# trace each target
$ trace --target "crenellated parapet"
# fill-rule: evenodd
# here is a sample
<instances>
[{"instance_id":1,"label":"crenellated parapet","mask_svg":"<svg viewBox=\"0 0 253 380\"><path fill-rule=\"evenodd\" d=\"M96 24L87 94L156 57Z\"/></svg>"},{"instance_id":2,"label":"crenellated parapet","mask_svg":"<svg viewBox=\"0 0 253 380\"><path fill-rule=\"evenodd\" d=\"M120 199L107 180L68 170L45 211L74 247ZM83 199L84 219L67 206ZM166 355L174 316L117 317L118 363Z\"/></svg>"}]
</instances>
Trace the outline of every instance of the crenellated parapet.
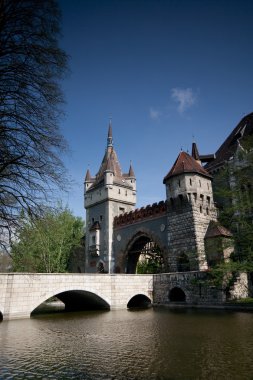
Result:
<instances>
[{"instance_id":1,"label":"crenellated parapet","mask_svg":"<svg viewBox=\"0 0 253 380\"><path fill-rule=\"evenodd\" d=\"M122 226L139 222L144 220L150 218L161 216L166 214L166 202L164 201L160 201L159 203L155 203L139 209L125 213L115 217L114 220L114 227L118 227Z\"/></svg>"}]
</instances>

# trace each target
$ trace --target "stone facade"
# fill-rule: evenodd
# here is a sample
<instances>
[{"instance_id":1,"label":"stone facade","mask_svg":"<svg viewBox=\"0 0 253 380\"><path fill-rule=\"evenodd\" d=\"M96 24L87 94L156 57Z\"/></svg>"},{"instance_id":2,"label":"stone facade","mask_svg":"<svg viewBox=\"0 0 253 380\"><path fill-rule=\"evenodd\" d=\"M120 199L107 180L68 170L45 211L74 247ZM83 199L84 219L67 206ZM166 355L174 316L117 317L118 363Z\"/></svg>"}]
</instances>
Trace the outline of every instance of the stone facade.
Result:
<instances>
[{"instance_id":1,"label":"stone facade","mask_svg":"<svg viewBox=\"0 0 253 380\"><path fill-rule=\"evenodd\" d=\"M223 290L216 287L208 286L205 284L208 274L204 272L194 271L196 272L170 273L162 274L154 276L154 281L153 288L154 286L153 301L155 305L170 305L174 302L184 302L185 304L198 305L219 305L226 301L226 294Z\"/></svg>"}]
</instances>

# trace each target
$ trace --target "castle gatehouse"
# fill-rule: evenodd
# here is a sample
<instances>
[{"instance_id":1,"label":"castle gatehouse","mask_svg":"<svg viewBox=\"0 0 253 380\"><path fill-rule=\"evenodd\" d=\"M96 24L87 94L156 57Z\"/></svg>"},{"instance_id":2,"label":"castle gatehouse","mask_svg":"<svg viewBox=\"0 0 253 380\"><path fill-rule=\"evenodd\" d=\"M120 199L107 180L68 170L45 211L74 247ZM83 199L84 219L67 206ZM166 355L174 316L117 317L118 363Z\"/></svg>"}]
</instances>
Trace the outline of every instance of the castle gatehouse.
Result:
<instances>
[{"instance_id":1,"label":"castle gatehouse","mask_svg":"<svg viewBox=\"0 0 253 380\"><path fill-rule=\"evenodd\" d=\"M219 226L217 219L217 211L213 200L212 177L209 172L204 169L195 142L191 154L181 151L172 167L165 176L163 180L166 192L166 199L152 205L136 209L136 179L132 164L126 173L122 172L118 157L113 145L112 126L110 121L108 132L106 150L97 174L93 177L87 169L84 185L84 193L86 213L86 256L85 271L89 273L135 273L139 263L154 258L160 264L157 272L176 272L199 271L207 270L210 263L228 259L231 251L223 249L222 240L231 238L231 233L223 227ZM215 257L213 253L213 248L217 242L219 237L220 246L215 248ZM200 156L207 160L211 156Z\"/></svg>"}]
</instances>

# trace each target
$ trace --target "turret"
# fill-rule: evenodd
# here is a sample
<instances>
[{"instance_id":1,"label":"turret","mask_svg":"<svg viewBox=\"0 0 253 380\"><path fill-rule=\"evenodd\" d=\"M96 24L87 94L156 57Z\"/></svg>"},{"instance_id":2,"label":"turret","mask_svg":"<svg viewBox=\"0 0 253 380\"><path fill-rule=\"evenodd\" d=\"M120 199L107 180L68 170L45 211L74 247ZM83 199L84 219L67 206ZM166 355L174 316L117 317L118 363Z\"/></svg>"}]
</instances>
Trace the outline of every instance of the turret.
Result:
<instances>
[{"instance_id":1,"label":"turret","mask_svg":"<svg viewBox=\"0 0 253 380\"><path fill-rule=\"evenodd\" d=\"M91 176L89 168L86 173L86 174L84 182L84 190L85 194L86 192L91 186L94 181L94 180Z\"/></svg>"},{"instance_id":2,"label":"turret","mask_svg":"<svg viewBox=\"0 0 253 380\"><path fill-rule=\"evenodd\" d=\"M166 186L166 190L168 213L168 245L171 249L170 262L171 271L176 271L187 267L187 270L192 270L207 269L207 264L205 254L204 237L211 220L216 220L216 209L214 205L212 189L211 176L200 164L200 162L185 152L180 152L174 164L171 169L165 177L163 182ZM196 158L199 158L197 150L195 150Z\"/></svg>"},{"instance_id":3,"label":"turret","mask_svg":"<svg viewBox=\"0 0 253 380\"><path fill-rule=\"evenodd\" d=\"M200 207L199 211L205 213L209 213L209 209L213 207L212 176L200 165L199 160L195 159L186 152L181 152L170 171L165 177L163 182L166 186L166 194L168 203L182 203L182 199L196 205L196 201L200 203ZM199 158L198 154L196 157Z\"/></svg>"},{"instance_id":4,"label":"turret","mask_svg":"<svg viewBox=\"0 0 253 380\"><path fill-rule=\"evenodd\" d=\"M133 191L136 191L136 179L132 164L132 162L130 162L130 165L129 170L127 174L124 174L125 180L126 178L127 184L128 182L131 187L132 185Z\"/></svg>"},{"instance_id":5,"label":"turret","mask_svg":"<svg viewBox=\"0 0 253 380\"><path fill-rule=\"evenodd\" d=\"M87 171L85 179L85 197L86 219L86 272L97 272L102 264L105 272L113 273L114 269L113 234L113 225L114 217L126 212L130 212L134 209L136 202L136 182L132 166L127 175L123 174L120 165L116 152L114 148L112 130L112 125L110 120L109 124L106 149L99 169L95 177L91 177L89 170ZM97 248L94 251L94 241Z\"/></svg>"}]
</instances>

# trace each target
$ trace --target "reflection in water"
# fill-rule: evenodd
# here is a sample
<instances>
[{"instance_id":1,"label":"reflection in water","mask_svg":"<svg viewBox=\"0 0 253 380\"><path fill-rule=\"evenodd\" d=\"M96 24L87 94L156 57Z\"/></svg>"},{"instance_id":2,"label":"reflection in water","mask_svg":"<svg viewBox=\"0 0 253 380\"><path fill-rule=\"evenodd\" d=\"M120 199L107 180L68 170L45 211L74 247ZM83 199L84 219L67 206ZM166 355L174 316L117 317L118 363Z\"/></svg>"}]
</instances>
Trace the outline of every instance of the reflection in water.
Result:
<instances>
[{"instance_id":1,"label":"reflection in water","mask_svg":"<svg viewBox=\"0 0 253 380\"><path fill-rule=\"evenodd\" d=\"M253 314L236 312L153 309L140 311L101 311L38 316L31 319L6 322L0 323L0 379L118 379L126 380L167 379L253 379Z\"/></svg>"}]
</instances>

